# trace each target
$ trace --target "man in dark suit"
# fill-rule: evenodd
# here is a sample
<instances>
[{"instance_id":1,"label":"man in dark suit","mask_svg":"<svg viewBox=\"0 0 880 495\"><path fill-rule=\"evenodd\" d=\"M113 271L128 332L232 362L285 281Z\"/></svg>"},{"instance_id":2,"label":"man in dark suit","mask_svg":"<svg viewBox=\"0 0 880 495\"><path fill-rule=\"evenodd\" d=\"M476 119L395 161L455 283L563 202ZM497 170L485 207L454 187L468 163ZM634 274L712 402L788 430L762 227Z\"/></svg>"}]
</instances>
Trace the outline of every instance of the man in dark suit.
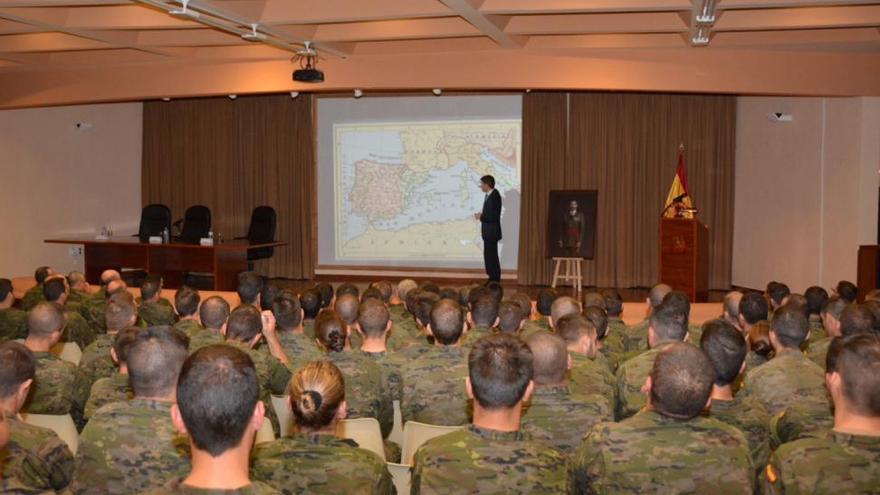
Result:
<instances>
[{"instance_id":1,"label":"man in dark suit","mask_svg":"<svg viewBox=\"0 0 880 495\"><path fill-rule=\"evenodd\" d=\"M502 199L500 194L495 188L495 178L489 174L480 178L480 189L486 194L483 206L482 212L474 215L481 223L481 235L484 242L484 262L486 271L490 281L500 282L501 274L501 268L498 253L498 242L502 239L501 222Z\"/></svg>"}]
</instances>

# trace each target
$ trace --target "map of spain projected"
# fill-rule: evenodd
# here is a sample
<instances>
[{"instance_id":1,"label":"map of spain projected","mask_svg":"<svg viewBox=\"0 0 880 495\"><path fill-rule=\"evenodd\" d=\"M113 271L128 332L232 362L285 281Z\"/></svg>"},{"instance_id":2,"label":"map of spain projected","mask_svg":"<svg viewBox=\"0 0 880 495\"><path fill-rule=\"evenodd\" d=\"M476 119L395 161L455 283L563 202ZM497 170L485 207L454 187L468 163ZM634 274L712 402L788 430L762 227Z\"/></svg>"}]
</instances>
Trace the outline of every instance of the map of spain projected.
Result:
<instances>
[{"instance_id":1,"label":"map of spain projected","mask_svg":"<svg viewBox=\"0 0 880 495\"><path fill-rule=\"evenodd\" d=\"M482 260L480 225L472 215L481 210L484 196L479 187L479 177L492 174L501 193L520 189L521 120L471 120L455 122L409 122L370 124L337 124L333 126L336 216L336 259L341 260L381 259L405 261L428 260Z\"/></svg>"}]
</instances>

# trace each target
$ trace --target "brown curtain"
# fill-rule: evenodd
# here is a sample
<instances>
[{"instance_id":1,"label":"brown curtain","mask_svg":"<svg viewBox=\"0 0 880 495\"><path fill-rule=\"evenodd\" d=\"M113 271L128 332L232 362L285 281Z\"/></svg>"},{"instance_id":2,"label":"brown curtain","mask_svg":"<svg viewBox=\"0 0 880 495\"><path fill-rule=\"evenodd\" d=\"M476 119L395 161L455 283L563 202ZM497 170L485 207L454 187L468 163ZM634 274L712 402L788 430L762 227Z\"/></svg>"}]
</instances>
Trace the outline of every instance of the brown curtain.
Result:
<instances>
[{"instance_id":1,"label":"brown curtain","mask_svg":"<svg viewBox=\"0 0 880 495\"><path fill-rule=\"evenodd\" d=\"M659 217L676 169L679 144L685 144L688 179L694 203L699 210L698 218L710 228L710 288L730 287L733 218L736 99L731 96L702 95L594 93L551 93L531 92L523 97L523 175L518 274L520 284L550 284L553 265L547 256L545 241L549 191L556 189L596 189L598 194L595 258L584 263L584 284L606 287L641 287L653 285L659 278Z\"/></svg>"},{"instance_id":2,"label":"brown curtain","mask_svg":"<svg viewBox=\"0 0 880 495\"><path fill-rule=\"evenodd\" d=\"M317 180L315 166L314 97L306 94L292 100L288 95L238 97L235 101L224 97L144 103L143 133L142 204L163 203L169 206L175 219L182 218L187 206L203 204L212 210L214 232L227 239L246 235L252 209L266 204L275 208L278 218L276 239L288 242L287 246L276 249L272 259L256 262L256 270L268 276L308 279L313 276L317 257L314 242Z\"/></svg>"}]
</instances>

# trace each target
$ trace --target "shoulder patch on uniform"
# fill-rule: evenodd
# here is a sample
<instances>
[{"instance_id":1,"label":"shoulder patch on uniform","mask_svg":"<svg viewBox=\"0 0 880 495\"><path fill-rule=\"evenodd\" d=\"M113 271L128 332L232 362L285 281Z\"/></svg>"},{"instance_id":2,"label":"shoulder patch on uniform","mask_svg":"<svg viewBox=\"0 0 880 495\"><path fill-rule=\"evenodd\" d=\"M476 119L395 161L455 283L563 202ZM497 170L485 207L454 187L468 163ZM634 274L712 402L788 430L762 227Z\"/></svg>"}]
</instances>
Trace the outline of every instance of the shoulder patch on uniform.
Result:
<instances>
[{"instance_id":1,"label":"shoulder patch on uniform","mask_svg":"<svg viewBox=\"0 0 880 495\"><path fill-rule=\"evenodd\" d=\"M768 464L766 468L766 476L770 483L776 483L778 476L776 472L776 471L771 464Z\"/></svg>"}]
</instances>

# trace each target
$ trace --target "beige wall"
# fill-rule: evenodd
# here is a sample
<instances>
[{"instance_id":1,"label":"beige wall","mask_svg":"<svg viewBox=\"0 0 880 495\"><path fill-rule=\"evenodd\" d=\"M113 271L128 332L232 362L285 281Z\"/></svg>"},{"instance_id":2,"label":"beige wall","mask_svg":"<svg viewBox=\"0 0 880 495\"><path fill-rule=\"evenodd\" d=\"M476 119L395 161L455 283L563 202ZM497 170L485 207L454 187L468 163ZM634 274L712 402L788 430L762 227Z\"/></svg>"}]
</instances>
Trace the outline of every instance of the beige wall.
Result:
<instances>
[{"instance_id":1,"label":"beige wall","mask_svg":"<svg viewBox=\"0 0 880 495\"><path fill-rule=\"evenodd\" d=\"M140 210L142 104L138 103L121 104L45 108L0 111L0 227L0 276L7 277L30 274L39 264L47 264L65 272L74 269L82 269L82 259L70 257L66 246L43 244L43 238L78 233L93 234L101 225L110 224L116 233L135 232ZM77 130L76 125L79 121L94 125L91 130Z\"/></svg>"},{"instance_id":2,"label":"beige wall","mask_svg":"<svg viewBox=\"0 0 880 495\"><path fill-rule=\"evenodd\" d=\"M859 243L876 243L878 184L878 170L880 166L880 98L815 98L741 97L738 109L735 218L734 226L733 284L761 289L769 279L784 281L798 292L815 283L829 288L841 279L856 280L856 255ZM773 112L792 113L794 120L790 123L771 122L767 115Z\"/></svg>"}]
</instances>

